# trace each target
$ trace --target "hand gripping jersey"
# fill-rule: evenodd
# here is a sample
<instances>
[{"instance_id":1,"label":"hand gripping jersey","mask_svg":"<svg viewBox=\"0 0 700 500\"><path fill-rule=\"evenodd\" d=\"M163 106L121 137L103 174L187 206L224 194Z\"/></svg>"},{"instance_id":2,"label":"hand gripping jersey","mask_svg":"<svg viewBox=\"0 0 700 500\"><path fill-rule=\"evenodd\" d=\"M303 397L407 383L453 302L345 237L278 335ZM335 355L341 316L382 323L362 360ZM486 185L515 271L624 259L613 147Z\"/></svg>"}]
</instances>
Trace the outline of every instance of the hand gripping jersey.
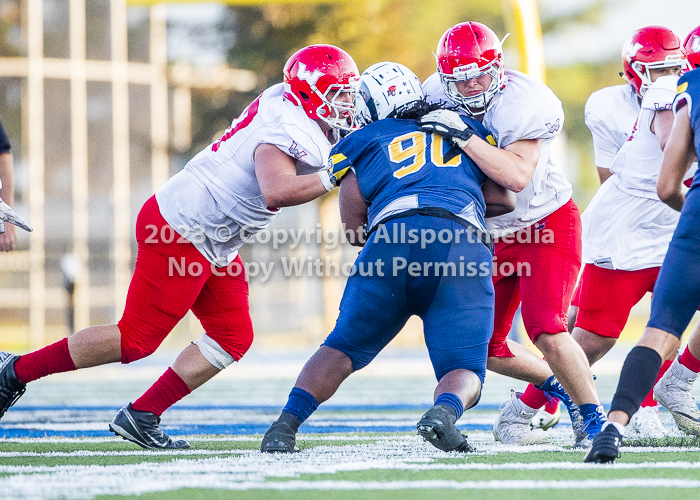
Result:
<instances>
[{"instance_id":1,"label":"hand gripping jersey","mask_svg":"<svg viewBox=\"0 0 700 500\"><path fill-rule=\"evenodd\" d=\"M592 263L605 268L632 271L661 266L679 218L679 213L660 201L656 193L656 187L663 156L657 137L650 129L656 110L671 110L678 76L659 77L645 94L632 135L619 151L610 168L614 176L603 184L594 197L582 217L583 231L583 263Z\"/></svg>"},{"instance_id":2,"label":"hand gripping jersey","mask_svg":"<svg viewBox=\"0 0 700 500\"><path fill-rule=\"evenodd\" d=\"M318 125L305 114L304 110L285 97L284 84L277 84L264 91L232 124L220 138L195 156L187 165L155 193L164 219L180 234L195 245L208 260L218 266L226 265L234 259L247 238L266 227L279 210L273 207L267 207L255 175L254 154L257 147L263 143L275 145L283 152L296 159L298 171L309 172L327 168L330 143Z\"/></svg>"},{"instance_id":3,"label":"hand gripping jersey","mask_svg":"<svg viewBox=\"0 0 700 500\"><path fill-rule=\"evenodd\" d=\"M368 205L368 231L389 217L409 210L430 207L442 208L460 217L481 230L485 230L484 219L485 205L481 186L485 179L483 172L463 153L451 148L450 143L437 134L431 134L420 131L415 120L403 120L387 118L370 124L344 138L332 150L333 171L339 179L351 168L355 173L363 196ZM484 140L489 134L481 124L471 118L467 121Z\"/></svg>"},{"instance_id":4,"label":"hand gripping jersey","mask_svg":"<svg viewBox=\"0 0 700 500\"><path fill-rule=\"evenodd\" d=\"M547 86L518 71L506 70L508 83L505 89L494 97L483 119L483 125L494 135L498 147L502 148L518 140L543 139L539 161L532 179L526 188L516 195L516 207L513 212L497 217L487 219L487 226L492 235L497 237L512 233L529 226L549 215L568 202L572 194L572 187L550 157L550 142L561 132L564 121L564 114L560 101ZM449 101L441 85L439 76L436 72L423 83L423 88L429 102Z\"/></svg>"},{"instance_id":5,"label":"hand gripping jersey","mask_svg":"<svg viewBox=\"0 0 700 500\"><path fill-rule=\"evenodd\" d=\"M585 122L593 137L594 153L594 160L596 167L609 169L616 154L629 138L641 108L636 94L630 85L624 84L604 88L591 94L585 105Z\"/></svg>"}]
</instances>

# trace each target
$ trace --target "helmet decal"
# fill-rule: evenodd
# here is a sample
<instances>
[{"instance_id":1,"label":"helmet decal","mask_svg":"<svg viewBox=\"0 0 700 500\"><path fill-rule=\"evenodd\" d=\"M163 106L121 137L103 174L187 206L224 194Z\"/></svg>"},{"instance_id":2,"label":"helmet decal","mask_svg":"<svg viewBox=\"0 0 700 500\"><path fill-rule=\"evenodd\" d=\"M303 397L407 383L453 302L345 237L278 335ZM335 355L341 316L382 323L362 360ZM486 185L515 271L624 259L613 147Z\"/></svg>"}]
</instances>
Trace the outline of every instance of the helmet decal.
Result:
<instances>
[{"instance_id":1,"label":"helmet decal","mask_svg":"<svg viewBox=\"0 0 700 500\"><path fill-rule=\"evenodd\" d=\"M700 26L698 26L692 30L686 38L683 47L689 63L692 68L700 68Z\"/></svg>"},{"instance_id":2,"label":"helmet decal","mask_svg":"<svg viewBox=\"0 0 700 500\"><path fill-rule=\"evenodd\" d=\"M394 116L399 112L414 105L425 98L419 78L409 69L401 64L390 62L380 62L371 66L361 74L359 87L355 102L357 125L363 126L381 119Z\"/></svg>"},{"instance_id":3,"label":"helmet decal","mask_svg":"<svg viewBox=\"0 0 700 500\"><path fill-rule=\"evenodd\" d=\"M343 49L330 45L311 45L298 51L289 58L284 68L285 96L296 105L302 107L308 117L325 122L332 128L350 130L352 126L354 111L354 99L359 72L354 61Z\"/></svg>"},{"instance_id":4,"label":"helmet decal","mask_svg":"<svg viewBox=\"0 0 700 500\"><path fill-rule=\"evenodd\" d=\"M678 67L680 72L688 70L689 66L678 36L671 30L663 26L646 26L635 31L627 40L623 46L622 55L623 77L641 99L652 83L651 70L672 67Z\"/></svg>"},{"instance_id":5,"label":"helmet decal","mask_svg":"<svg viewBox=\"0 0 700 500\"><path fill-rule=\"evenodd\" d=\"M489 27L477 22L464 22L456 25L447 30L442 36L436 51L437 70L439 74L444 91L451 102L460 107L472 116L484 114L496 95L503 91L507 85L501 40L495 34ZM480 77L488 74L492 79L486 91L473 95L466 96L459 92L457 83Z\"/></svg>"}]
</instances>

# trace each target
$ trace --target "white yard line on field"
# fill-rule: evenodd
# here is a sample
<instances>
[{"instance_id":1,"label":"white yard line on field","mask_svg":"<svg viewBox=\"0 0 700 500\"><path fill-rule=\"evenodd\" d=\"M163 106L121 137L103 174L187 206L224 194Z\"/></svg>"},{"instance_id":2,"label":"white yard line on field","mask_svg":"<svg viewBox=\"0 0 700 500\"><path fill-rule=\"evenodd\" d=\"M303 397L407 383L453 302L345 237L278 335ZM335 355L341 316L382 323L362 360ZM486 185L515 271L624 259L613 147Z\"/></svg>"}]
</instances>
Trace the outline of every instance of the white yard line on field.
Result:
<instances>
[{"instance_id":1,"label":"white yard line on field","mask_svg":"<svg viewBox=\"0 0 700 500\"><path fill-rule=\"evenodd\" d=\"M299 481L301 474L334 474L340 472L378 470L436 471L459 470L582 470L587 469L624 470L675 469L700 470L700 462L687 462L597 465L579 463L581 453L574 457L577 463L569 462L490 464L476 463L438 463L437 459L465 457L457 453L443 453L413 436L399 436L376 443L359 443L343 446L321 445L292 455L262 454L255 450L233 450L228 457L226 451L212 450L142 452L138 451L112 452L81 451L68 453L22 454L11 452L2 453L0 457L35 456L51 457L128 456L170 455L175 459L167 462L145 462L117 465L0 466L0 491L3 498L43 499L68 498L88 498L110 494L131 495L184 488L204 488L230 490L264 489L277 490L313 490L336 489L340 490L437 489L477 489L618 488L635 487L658 488L700 488L700 480L657 479L644 472L645 479L565 481L460 481L438 480L372 482L334 481ZM186 459L187 455L197 455L201 458ZM270 481L270 479L286 479L290 481Z\"/></svg>"}]
</instances>

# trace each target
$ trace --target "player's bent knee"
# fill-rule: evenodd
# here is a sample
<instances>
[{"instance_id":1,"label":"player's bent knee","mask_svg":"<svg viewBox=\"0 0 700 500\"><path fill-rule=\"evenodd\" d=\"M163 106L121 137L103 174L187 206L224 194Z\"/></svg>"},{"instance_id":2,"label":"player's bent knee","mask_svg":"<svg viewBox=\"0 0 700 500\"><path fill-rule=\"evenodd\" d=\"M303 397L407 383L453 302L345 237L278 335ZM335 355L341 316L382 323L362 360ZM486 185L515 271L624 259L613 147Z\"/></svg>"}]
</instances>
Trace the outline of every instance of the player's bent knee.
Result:
<instances>
[{"instance_id":1,"label":"player's bent knee","mask_svg":"<svg viewBox=\"0 0 700 500\"><path fill-rule=\"evenodd\" d=\"M129 327L129 325L122 320L117 324L121 334L121 364L128 364L146 357L152 354L159 346L163 338L156 338L153 336L149 336L145 333ZM147 339L151 341L143 341Z\"/></svg>"},{"instance_id":2,"label":"player's bent knee","mask_svg":"<svg viewBox=\"0 0 700 500\"><path fill-rule=\"evenodd\" d=\"M376 357L377 353L372 351L364 351L356 349L338 335L330 334L326 339L322 345L340 352L349 358L352 364L352 371L355 372L365 367Z\"/></svg>"},{"instance_id":3,"label":"player's bent knee","mask_svg":"<svg viewBox=\"0 0 700 500\"><path fill-rule=\"evenodd\" d=\"M192 342L194 344L199 348L200 352L211 365L220 370L224 369L235 361L235 357L230 354L215 340L205 333L197 340Z\"/></svg>"}]
</instances>

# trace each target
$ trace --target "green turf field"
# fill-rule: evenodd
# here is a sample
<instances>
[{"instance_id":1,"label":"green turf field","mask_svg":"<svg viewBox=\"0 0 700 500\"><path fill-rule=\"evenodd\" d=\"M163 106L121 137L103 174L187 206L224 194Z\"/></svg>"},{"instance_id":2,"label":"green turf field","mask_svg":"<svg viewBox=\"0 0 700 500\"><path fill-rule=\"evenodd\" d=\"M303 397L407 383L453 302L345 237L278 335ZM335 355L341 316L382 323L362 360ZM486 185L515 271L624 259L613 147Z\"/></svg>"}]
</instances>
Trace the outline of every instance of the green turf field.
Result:
<instances>
[{"instance_id":1,"label":"green turf field","mask_svg":"<svg viewBox=\"0 0 700 500\"><path fill-rule=\"evenodd\" d=\"M621 459L613 465L582 464L583 453L558 444L516 448L494 443L489 432L472 432L468 437L478 451L472 454L445 453L436 450L416 436L406 433L370 433L347 435L327 434L301 435L298 443L303 452L291 455L267 455L257 452L261 436L209 437L190 437L192 449L175 452L143 451L130 444L110 438L60 438L7 440L0 442L0 498L121 498L138 495L142 499L229 498L246 499L274 498L303 499L365 498L397 499L401 498L558 499L594 498L598 499L679 498L700 498L700 441L688 438L677 438L661 444L675 444L683 446L625 447Z\"/></svg>"},{"instance_id":2,"label":"green turf field","mask_svg":"<svg viewBox=\"0 0 700 500\"><path fill-rule=\"evenodd\" d=\"M385 357L370 365L368 373L348 379L335 396L303 425L297 441L302 453L290 455L264 455L258 452L262 433L277 416L308 354L291 359L288 354L269 363L245 361L220 375L162 415L164 431L191 441L191 449L175 452L144 451L107 433L107 424L119 408L143 392L171 361L126 367L114 366L59 375L37 381L0 422L0 500L11 499L207 499L366 499L605 500L661 498L665 500L700 499L700 440L680 433L667 411L659 414L669 436L662 441L626 441L620 461L610 466L582 464L584 452L571 450L572 429L565 413L560 424L545 433L552 444L529 447L505 446L494 441L491 431L501 403L509 397L511 389L522 390L526 384L489 374L478 406L466 412L458 423L478 452L467 455L441 452L415 436L415 423L430 405L435 382L426 353L412 357ZM598 368L596 383L603 401L610 402L625 351L621 351L616 366Z\"/></svg>"}]
</instances>

